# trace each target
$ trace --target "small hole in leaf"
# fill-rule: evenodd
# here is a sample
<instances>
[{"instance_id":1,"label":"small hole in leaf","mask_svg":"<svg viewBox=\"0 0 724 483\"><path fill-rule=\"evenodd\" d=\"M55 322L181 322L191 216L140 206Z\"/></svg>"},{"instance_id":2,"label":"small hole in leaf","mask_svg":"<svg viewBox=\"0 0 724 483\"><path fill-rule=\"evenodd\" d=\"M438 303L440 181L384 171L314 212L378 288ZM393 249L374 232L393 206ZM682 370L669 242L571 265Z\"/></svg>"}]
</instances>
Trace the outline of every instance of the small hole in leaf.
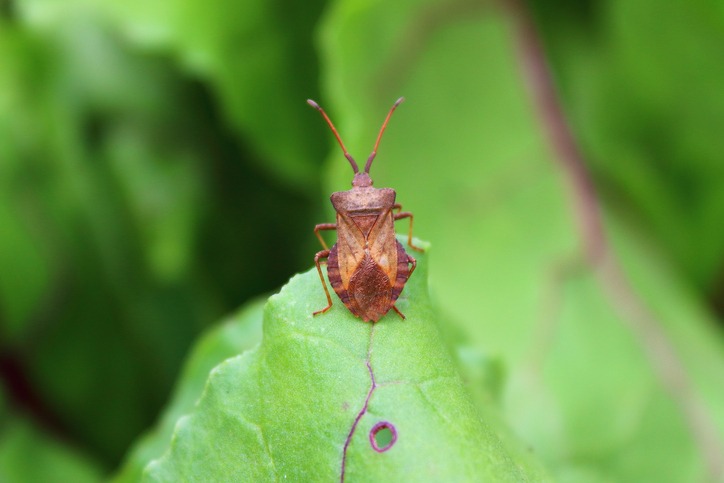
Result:
<instances>
[{"instance_id":1,"label":"small hole in leaf","mask_svg":"<svg viewBox=\"0 0 724 483\"><path fill-rule=\"evenodd\" d=\"M395 443L397 439L397 432L395 427L393 424L386 421L382 421L374 425L369 434L371 444L374 450L378 452L384 452L390 449Z\"/></svg>"}]
</instances>

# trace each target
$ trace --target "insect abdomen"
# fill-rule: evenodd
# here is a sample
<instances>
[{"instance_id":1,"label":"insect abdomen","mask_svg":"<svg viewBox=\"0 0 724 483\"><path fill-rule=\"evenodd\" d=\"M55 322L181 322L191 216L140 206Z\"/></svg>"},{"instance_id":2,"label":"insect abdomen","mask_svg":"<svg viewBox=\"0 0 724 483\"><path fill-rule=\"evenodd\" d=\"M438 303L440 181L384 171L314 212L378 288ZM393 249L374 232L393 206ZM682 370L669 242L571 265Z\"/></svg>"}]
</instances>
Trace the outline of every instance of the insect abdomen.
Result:
<instances>
[{"instance_id":1,"label":"insect abdomen","mask_svg":"<svg viewBox=\"0 0 724 483\"><path fill-rule=\"evenodd\" d=\"M402 244L398 241L396 241L397 255L398 264L397 265L396 279L393 287L391 296L393 304L397 300L403 289L410 275L409 258Z\"/></svg>"},{"instance_id":2,"label":"insect abdomen","mask_svg":"<svg viewBox=\"0 0 724 483\"><path fill-rule=\"evenodd\" d=\"M351 278L348 289L352 304L365 321L378 321L391 307L392 285L388 276L369 254L365 254L365 256Z\"/></svg>"},{"instance_id":3,"label":"insect abdomen","mask_svg":"<svg viewBox=\"0 0 724 483\"><path fill-rule=\"evenodd\" d=\"M350 304L349 296L347 292L344 288L339 268L338 258L337 243L331 248L327 263L327 270L329 281L333 289L337 294L343 303L354 313Z\"/></svg>"},{"instance_id":4,"label":"insect abdomen","mask_svg":"<svg viewBox=\"0 0 724 483\"><path fill-rule=\"evenodd\" d=\"M392 306L393 298L393 285L385 272L367 252L350 278L348 288L344 287L340 273L338 263L337 244L330 251L327 268L330 283L340 299L351 312L365 321L377 321L389 311Z\"/></svg>"}]
</instances>

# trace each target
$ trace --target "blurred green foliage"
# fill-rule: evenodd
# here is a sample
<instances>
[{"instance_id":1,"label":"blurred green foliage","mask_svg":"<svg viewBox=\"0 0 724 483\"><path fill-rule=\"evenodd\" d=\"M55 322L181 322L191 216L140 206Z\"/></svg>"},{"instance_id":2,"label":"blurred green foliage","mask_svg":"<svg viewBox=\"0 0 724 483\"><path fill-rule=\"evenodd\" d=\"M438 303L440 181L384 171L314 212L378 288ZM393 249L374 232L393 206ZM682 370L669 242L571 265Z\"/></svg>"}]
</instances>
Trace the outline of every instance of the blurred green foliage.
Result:
<instances>
[{"instance_id":1,"label":"blurred green foliage","mask_svg":"<svg viewBox=\"0 0 724 483\"><path fill-rule=\"evenodd\" d=\"M724 9L720 2L674 0L662 5L651 0L582 2L557 0L532 2L540 19L567 109L577 133L584 144L592 169L607 200L634 223L643 223L666 251L682 276L704 294L721 305L724 288L724 232L717 228L724 217L724 165L721 158L720 126L724 125L724 78L722 42L724 34Z\"/></svg>"},{"instance_id":2,"label":"blurred green foliage","mask_svg":"<svg viewBox=\"0 0 724 483\"><path fill-rule=\"evenodd\" d=\"M2 261L2 350L12 377L34 390L22 398L43 401L42 411L58 429L110 466L116 463L134 437L151 423L167 395L190 343L202 329L252 296L279 286L290 274L307 266L314 242L306 236L320 202L311 174L321 162L326 143L319 125L318 140L297 130L299 156L269 152L291 144L275 141L284 131L267 126L270 136L263 138L228 118L231 102L258 103L257 110L239 109L255 128L268 121L261 92L238 74L227 81L246 88L245 97L235 88L233 101L222 101L216 74L201 75L176 59L189 53L181 46L159 46L127 37L125 20L106 11L110 4L18 2L0 30L0 114ZM243 71L259 83L292 60L314 56L311 45L284 38L291 46L264 70ZM283 75L278 82L292 86L295 100L316 92L314 63L295 79ZM268 90L272 106L280 99Z\"/></svg>"},{"instance_id":3,"label":"blurred green foliage","mask_svg":"<svg viewBox=\"0 0 724 483\"><path fill-rule=\"evenodd\" d=\"M154 429L146 434L134 445L132 450L126 457L122 468L113 479L116 483L137 481L148 462L164 453L179 418L192 411L204 388L208 375L213 368L225 360L251 349L262 340L262 315L265 299L247 302L245 308L209 331L196 342L185 363L181 375L180 380Z\"/></svg>"},{"instance_id":4,"label":"blurred green foliage","mask_svg":"<svg viewBox=\"0 0 724 483\"><path fill-rule=\"evenodd\" d=\"M535 113L521 68L512 12L498 3L410 0L388 4L365 0L302 3L247 1L7 0L0 7L0 480L17 481L37 470L22 455L34 451L69 480L89 482L113 471L127 453L125 471L137 471L166 447L175 418L190 409L211 366L259 341L258 316L253 329L217 329L200 342L177 383L185 353L204 330L255 296L276 289L294 273L307 269L317 248L312 226L333 220L327 194L348 187L352 175L325 125L303 100L314 97L327 109L354 156L364 160L388 106L400 95L408 97L391 122L372 171L377 186L394 186L405 209L415 213L415 233L432 242L431 292L448 324L441 328L477 401L494 399L502 419L560 480L693 481L706 473L706 457L679 398L667 389L647 344L662 337L681 359L688 399L703 408L720 443L724 430L724 347L721 334L724 299L724 202L724 138L716 132L724 123L724 7L704 0L529 1L567 114L595 180L614 257L623 268L635 294L656 317L655 332L640 332L592 266L563 269L579 256L581 240L573 213L576 202ZM155 433L129 451L130 443L155 422L175 383L176 395Z\"/></svg>"}]
</instances>

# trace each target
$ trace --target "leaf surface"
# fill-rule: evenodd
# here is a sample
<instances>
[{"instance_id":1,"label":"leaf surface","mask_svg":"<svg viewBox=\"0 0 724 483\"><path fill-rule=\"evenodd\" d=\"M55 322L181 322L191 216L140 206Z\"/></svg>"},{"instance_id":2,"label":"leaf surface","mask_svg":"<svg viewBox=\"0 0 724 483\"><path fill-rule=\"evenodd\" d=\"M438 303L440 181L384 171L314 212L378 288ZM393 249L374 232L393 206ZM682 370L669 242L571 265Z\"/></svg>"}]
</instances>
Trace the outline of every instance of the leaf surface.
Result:
<instances>
[{"instance_id":1,"label":"leaf surface","mask_svg":"<svg viewBox=\"0 0 724 483\"><path fill-rule=\"evenodd\" d=\"M258 344L262 336L262 311L265 300L260 299L248 303L236 314L212 329L198 340L190 354L180 377L177 388L155 427L134 444L120 471L112 480L116 483L138 481L146 464L152 459L162 456L172 434L177 420L185 414L191 412L202 393L209 373L214 367L229 358L249 350Z\"/></svg>"},{"instance_id":2,"label":"leaf surface","mask_svg":"<svg viewBox=\"0 0 724 483\"><path fill-rule=\"evenodd\" d=\"M483 420L473 404L440 337L435 315L427 295L427 255L419 257L418 267L397 304L408 319L402 320L392 311L375 325L360 322L337 300L330 311L314 318L311 313L326 303L315 269L292 278L279 294L272 297L265 308L263 341L258 348L223 362L212 371L196 410L178 421L168 453L145 468L145 481L211 480L218 481L334 481L343 475L351 481L378 481L388 479L423 481L464 481L479 480L512 481L541 480L543 474L530 456L520 456L512 441L498 438L496 419ZM372 448L369 433L374 425L384 420L394 426L398 439L388 451L378 452Z\"/></svg>"}]
</instances>

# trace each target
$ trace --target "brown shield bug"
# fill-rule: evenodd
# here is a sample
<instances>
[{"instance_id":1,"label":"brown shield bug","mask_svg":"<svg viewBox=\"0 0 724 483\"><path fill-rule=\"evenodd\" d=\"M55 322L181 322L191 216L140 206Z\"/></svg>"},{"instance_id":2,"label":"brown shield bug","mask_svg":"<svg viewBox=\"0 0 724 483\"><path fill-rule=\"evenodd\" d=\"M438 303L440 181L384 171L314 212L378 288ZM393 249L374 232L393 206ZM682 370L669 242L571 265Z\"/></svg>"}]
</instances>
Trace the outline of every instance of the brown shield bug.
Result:
<instances>
[{"instance_id":1,"label":"brown shield bug","mask_svg":"<svg viewBox=\"0 0 724 483\"><path fill-rule=\"evenodd\" d=\"M367 160L364 171L360 173L357 163L348 152L331 120L317 103L311 100L306 101L321 113L335 136L354 172L351 190L332 193L330 198L336 213L336 223L317 224L314 230L324 249L315 255L315 262L328 302L326 307L312 314L317 315L331 309L332 301L323 276L320 261L327 258L327 270L330 283L345 306L356 316L368 321L376 322L392 308L404 319L404 315L395 307L395 303L416 266L416 261L395 238L394 222L408 217L410 221L408 244L412 249L423 251L412 244L413 215L409 212L401 212L401 205L395 202L396 192L390 188L374 188L368 172L376 155L382 135L393 112L405 98L400 98L392 106L380 130L373 150ZM320 230L337 230L337 242L329 250L321 235Z\"/></svg>"}]
</instances>

